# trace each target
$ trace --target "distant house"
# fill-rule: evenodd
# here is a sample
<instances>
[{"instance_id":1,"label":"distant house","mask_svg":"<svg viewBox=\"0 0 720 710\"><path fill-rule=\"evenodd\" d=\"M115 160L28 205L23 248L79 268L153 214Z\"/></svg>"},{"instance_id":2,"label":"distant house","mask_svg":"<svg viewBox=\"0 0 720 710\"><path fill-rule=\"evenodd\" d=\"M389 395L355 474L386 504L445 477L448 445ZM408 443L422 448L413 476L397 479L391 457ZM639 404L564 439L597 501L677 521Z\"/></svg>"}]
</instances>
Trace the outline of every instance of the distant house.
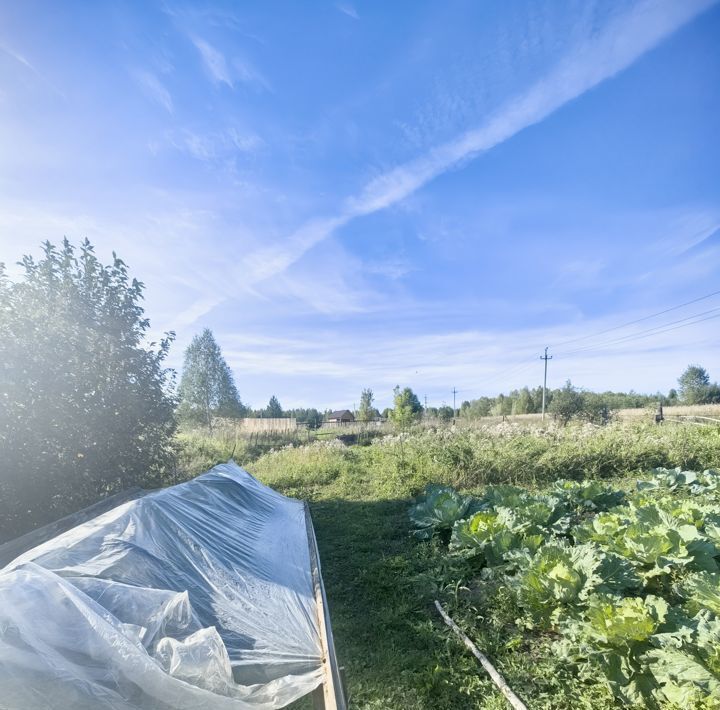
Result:
<instances>
[{"instance_id":1,"label":"distant house","mask_svg":"<svg viewBox=\"0 0 720 710\"><path fill-rule=\"evenodd\" d=\"M345 424L354 422L355 418L352 412L348 410L339 410L330 413L327 418L327 422L333 424Z\"/></svg>"}]
</instances>

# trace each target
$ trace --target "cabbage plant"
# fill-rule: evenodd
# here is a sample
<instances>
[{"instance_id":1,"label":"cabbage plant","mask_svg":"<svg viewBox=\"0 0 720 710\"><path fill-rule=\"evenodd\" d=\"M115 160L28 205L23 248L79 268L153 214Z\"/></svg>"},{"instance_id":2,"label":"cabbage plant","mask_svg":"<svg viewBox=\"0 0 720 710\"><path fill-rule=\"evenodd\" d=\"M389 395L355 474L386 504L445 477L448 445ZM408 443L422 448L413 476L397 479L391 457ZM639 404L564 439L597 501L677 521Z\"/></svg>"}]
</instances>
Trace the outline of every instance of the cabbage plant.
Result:
<instances>
[{"instance_id":1,"label":"cabbage plant","mask_svg":"<svg viewBox=\"0 0 720 710\"><path fill-rule=\"evenodd\" d=\"M474 499L470 497L461 495L451 487L430 484L426 488L423 497L410 509L409 514L414 529L412 534L418 539L427 540L437 533L444 534L449 534L455 522L466 516Z\"/></svg>"}]
</instances>

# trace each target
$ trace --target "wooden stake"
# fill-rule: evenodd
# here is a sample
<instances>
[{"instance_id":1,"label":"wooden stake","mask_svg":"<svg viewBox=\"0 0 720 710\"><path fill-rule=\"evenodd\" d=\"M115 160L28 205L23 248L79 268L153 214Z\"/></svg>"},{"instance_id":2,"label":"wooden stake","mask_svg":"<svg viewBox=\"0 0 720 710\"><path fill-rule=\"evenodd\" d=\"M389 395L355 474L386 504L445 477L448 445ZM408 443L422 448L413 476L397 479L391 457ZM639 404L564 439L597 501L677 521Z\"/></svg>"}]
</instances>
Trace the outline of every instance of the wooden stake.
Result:
<instances>
[{"instance_id":1,"label":"wooden stake","mask_svg":"<svg viewBox=\"0 0 720 710\"><path fill-rule=\"evenodd\" d=\"M475 645L446 612L436 599L434 604L444 621L453 631L456 635L460 637L468 649L470 650L490 676L495 684L506 698L511 706L517 710L527 710L526 706L515 694L489 660Z\"/></svg>"}]
</instances>

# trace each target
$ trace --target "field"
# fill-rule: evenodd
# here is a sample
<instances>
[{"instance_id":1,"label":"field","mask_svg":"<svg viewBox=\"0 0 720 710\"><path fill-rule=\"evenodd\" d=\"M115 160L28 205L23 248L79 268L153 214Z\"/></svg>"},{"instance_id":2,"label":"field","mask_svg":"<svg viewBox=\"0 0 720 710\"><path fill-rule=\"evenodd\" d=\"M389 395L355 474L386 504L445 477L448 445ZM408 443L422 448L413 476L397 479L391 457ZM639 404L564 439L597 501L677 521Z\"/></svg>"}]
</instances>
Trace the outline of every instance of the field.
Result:
<instances>
[{"instance_id":1,"label":"field","mask_svg":"<svg viewBox=\"0 0 720 710\"><path fill-rule=\"evenodd\" d=\"M551 629L528 628L509 587L482 580L473 567L449 554L446 542L440 536L424 542L413 539L408 511L414 499L429 482L452 485L464 492L483 497L489 485L514 484L537 494L549 489L557 479L603 480L616 489L631 491L637 477L647 477L649 470L660 466L699 470L720 466L720 431L715 427L663 426L620 422L603 428L588 426L543 429L509 424L453 430L425 430L380 438L349 446L338 440L318 441L266 450L219 441L208 441L198 434L184 441L182 478L230 455L229 447L235 447L235 458L266 483L287 494L309 500L318 537L340 663L344 666L352 706L360 708L504 708L506 703L466 650L439 620L431 601L438 597L531 708L621 708L602 676L580 677L556 652L557 633Z\"/></svg>"}]
</instances>

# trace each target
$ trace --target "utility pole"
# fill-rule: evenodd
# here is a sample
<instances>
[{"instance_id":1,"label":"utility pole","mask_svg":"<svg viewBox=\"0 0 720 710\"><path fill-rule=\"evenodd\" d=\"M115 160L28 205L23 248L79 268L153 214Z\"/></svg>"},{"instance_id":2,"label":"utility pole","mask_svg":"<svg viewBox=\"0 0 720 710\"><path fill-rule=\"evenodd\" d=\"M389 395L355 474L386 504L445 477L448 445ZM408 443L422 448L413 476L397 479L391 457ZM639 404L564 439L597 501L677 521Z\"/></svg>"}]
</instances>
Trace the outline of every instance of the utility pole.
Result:
<instances>
[{"instance_id":1,"label":"utility pole","mask_svg":"<svg viewBox=\"0 0 720 710\"><path fill-rule=\"evenodd\" d=\"M540 359L544 360L544 379L542 399L542 420L545 421L546 396L547 380L547 363L549 359L552 359L552 356L548 356L548 347L545 347L545 352L544 356L540 356Z\"/></svg>"},{"instance_id":2,"label":"utility pole","mask_svg":"<svg viewBox=\"0 0 720 710\"><path fill-rule=\"evenodd\" d=\"M457 391L455 387L454 387L452 391L453 395L453 418L455 418L456 414L456 397Z\"/></svg>"},{"instance_id":3,"label":"utility pole","mask_svg":"<svg viewBox=\"0 0 720 710\"><path fill-rule=\"evenodd\" d=\"M427 395L424 395L424 407L426 413L427 411L428 406L427 403Z\"/></svg>"}]
</instances>

